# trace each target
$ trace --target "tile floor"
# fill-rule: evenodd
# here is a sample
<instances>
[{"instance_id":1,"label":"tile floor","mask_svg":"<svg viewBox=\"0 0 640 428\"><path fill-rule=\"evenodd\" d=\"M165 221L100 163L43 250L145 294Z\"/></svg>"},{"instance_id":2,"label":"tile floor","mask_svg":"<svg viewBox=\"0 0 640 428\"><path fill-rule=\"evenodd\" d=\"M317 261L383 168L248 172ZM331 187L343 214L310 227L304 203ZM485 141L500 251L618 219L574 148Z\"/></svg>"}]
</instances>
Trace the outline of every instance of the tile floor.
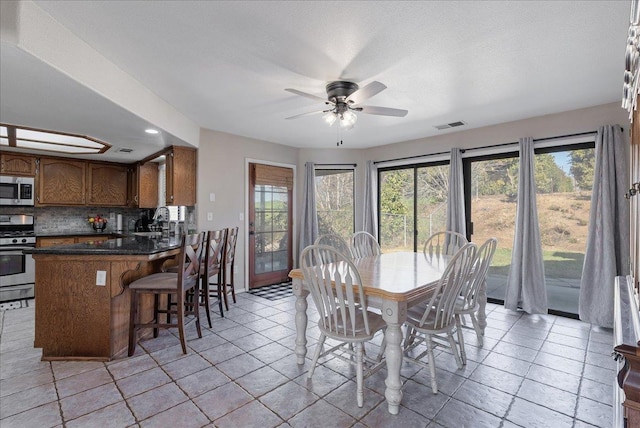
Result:
<instances>
[{"instance_id":1,"label":"tile floor","mask_svg":"<svg viewBox=\"0 0 640 428\"><path fill-rule=\"evenodd\" d=\"M389 415L384 397L385 369L365 380L365 407L356 406L354 371L337 358L325 360L309 382L304 375L310 363L298 367L294 355L294 297L271 301L243 292L224 318L215 315L213 329L203 328L203 338L198 340L193 323L188 330L190 353L182 355L177 337L171 331L139 344L135 356L110 362L42 362L40 350L33 348L34 314L33 307L0 311L0 427L198 427L432 427L611 427L614 368L611 352L612 333L577 321L553 316L529 316L489 304L485 347L478 348L472 331L465 332L469 364L459 371L451 355L443 350L436 358L440 393L431 394L428 371L405 362L403 368L404 394L399 415ZM309 359L314 349L318 329L310 324Z\"/></svg>"}]
</instances>

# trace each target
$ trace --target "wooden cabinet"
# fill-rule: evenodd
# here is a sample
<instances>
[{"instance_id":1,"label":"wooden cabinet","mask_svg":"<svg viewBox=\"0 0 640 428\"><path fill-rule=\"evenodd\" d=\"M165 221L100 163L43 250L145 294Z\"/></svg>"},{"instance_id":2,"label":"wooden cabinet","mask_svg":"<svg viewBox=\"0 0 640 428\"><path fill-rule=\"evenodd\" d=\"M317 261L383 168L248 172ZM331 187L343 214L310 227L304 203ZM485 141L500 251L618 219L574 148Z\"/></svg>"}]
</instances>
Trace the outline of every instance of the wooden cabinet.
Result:
<instances>
[{"instance_id":1,"label":"wooden cabinet","mask_svg":"<svg viewBox=\"0 0 640 428\"><path fill-rule=\"evenodd\" d=\"M34 177L36 173L36 159L34 156L22 154L4 152L0 154L0 173L6 175L25 176Z\"/></svg>"},{"instance_id":2,"label":"wooden cabinet","mask_svg":"<svg viewBox=\"0 0 640 428\"><path fill-rule=\"evenodd\" d=\"M85 161L78 161L54 158L41 158L39 162L38 175L38 194L36 198L37 205L85 205L86 174L87 164Z\"/></svg>"},{"instance_id":3,"label":"wooden cabinet","mask_svg":"<svg viewBox=\"0 0 640 428\"><path fill-rule=\"evenodd\" d=\"M159 173L158 164L153 162L148 162L143 164L139 164L134 168L130 170L129 185L130 193L128 205L141 208L156 208L159 204L159 193L158 183Z\"/></svg>"},{"instance_id":4,"label":"wooden cabinet","mask_svg":"<svg viewBox=\"0 0 640 428\"><path fill-rule=\"evenodd\" d=\"M175 205L194 206L196 203L196 179L197 157L197 151L188 147L174 146L171 151L166 155L166 205Z\"/></svg>"},{"instance_id":5,"label":"wooden cabinet","mask_svg":"<svg viewBox=\"0 0 640 428\"><path fill-rule=\"evenodd\" d=\"M62 245L75 244L75 237L71 236L65 236L63 237L38 237L36 241L36 247L49 247Z\"/></svg>"},{"instance_id":6,"label":"wooden cabinet","mask_svg":"<svg viewBox=\"0 0 640 428\"><path fill-rule=\"evenodd\" d=\"M36 206L68 206L77 205L100 206L127 206L128 169L125 165L73 160L61 158L55 158L41 157L37 163L37 185Z\"/></svg>"},{"instance_id":7,"label":"wooden cabinet","mask_svg":"<svg viewBox=\"0 0 640 428\"><path fill-rule=\"evenodd\" d=\"M87 204L97 206L127 206L128 167L119 165L95 163L88 163L87 174Z\"/></svg>"},{"instance_id":8,"label":"wooden cabinet","mask_svg":"<svg viewBox=\"0 0 640 428\"><path fill-rule=\"evenodd\" d=\"M51 237L37 237L36 242L36 247L40 248L79 243L94 242L100 242L115 238L110 234L97 234L95 235L75 235Z\"/></svg>"}]
</instances>

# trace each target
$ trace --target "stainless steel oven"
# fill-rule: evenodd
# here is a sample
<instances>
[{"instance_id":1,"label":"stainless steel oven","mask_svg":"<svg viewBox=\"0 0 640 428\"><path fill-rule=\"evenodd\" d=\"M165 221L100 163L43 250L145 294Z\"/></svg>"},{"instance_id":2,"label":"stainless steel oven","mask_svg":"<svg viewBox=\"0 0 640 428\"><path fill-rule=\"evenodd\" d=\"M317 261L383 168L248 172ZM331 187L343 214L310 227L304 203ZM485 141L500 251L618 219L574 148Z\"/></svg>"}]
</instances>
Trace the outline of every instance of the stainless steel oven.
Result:
<instances>
[{"instance_id":1,"label":"stainless steel oven","mask_svg":"<svg viewBox=\"0 0 640 428\"><path fill-rule=\"evenodd\" d=\"M33 216L27 215L0 215L0 302L32 298L34 297L35 274L35 264L31 254L25 254L24 251L35 247L35 240Z\"/></svg>"},{"instance_id":2,"label":"stainless steel oven","mask_svg":"<svg viewBox=\"0 0 640 428\"><path fill-rule=\"evenodd\" d=\"M35 184L34 177L0 176L0 205L5 206L34 206Z\"/></svg>"}]
</instances>

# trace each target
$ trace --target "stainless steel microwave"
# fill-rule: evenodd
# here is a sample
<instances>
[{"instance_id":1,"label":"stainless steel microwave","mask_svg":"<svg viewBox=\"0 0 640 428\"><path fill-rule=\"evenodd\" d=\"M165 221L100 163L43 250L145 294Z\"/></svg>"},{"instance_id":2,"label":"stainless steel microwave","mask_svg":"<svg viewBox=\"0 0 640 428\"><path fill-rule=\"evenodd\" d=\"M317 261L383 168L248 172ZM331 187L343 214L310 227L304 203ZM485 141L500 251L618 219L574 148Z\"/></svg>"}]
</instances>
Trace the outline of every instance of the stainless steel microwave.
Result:
<instances>
[{"instance_id":1,"label":"stainless steel microwave","mask_svg":"<svg viewBox=\"0 0 640 428\"><path fill-rule=\"evenodd\" d=\"M0 206L34 206L35 182L34 178L30 177L4 176L0 176Z\"/></svg>"}]
</instances>

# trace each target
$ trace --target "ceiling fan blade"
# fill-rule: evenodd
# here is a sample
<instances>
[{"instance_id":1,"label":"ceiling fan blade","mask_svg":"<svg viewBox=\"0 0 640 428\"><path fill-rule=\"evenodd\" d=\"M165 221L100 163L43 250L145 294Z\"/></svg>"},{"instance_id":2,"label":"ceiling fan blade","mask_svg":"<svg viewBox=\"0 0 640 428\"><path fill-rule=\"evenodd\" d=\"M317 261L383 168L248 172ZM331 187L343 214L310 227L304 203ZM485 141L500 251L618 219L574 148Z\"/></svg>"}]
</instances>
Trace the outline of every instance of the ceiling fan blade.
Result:
<instances>
[{"instance_id":1,"label":"ceiling fan blade","mask_svg":"<svg viewBox=\"0 0 640 428\"><path fill-rule=\"evenodd\" d=\"M377 81L374 81L357 90L348 97L346 99L347 102L351 102L354 104L359 104L364 101L372 97L387 88L385 85Z\"/></svg>"},{"instance_id":2,"label":"ceiling fan blade","mask_svg":"<svg viewBox=\"0 0 640 428\"><path fill-rule=\"evenodd\" d=\"M352 109L360 111L364 113L378 115L388 116L403 117L407 115L408 111L409 110L390 108L385 107L369 106L363 106Z\"/></svg>"},{"instance_id":3,"label":"ceiling fan blade","mask_svg":"<svg viewBox=\"0 0 640 428\"><path fill-rule=\"evenodd\" d=\"M313 100L325 103L329 103L329 101L325 98L320 97L312 94L306 93L295 89L289 88L287 88L284 90L294 94L308 98L313 99Z\"/></svg>"},{"instance_id":4,"label":"ceiling fan blade","mask_svg":"<svg viewBox=\"0 0 640 428\"><path fill-rule=\"evenodd\" d=\"M320 111L316 111L308 112L300 114L285 118L286 119L295 119L301 117L306 116L323 113L324 113L330 110L318 110Z\"/></svg>"}]
</instances>

